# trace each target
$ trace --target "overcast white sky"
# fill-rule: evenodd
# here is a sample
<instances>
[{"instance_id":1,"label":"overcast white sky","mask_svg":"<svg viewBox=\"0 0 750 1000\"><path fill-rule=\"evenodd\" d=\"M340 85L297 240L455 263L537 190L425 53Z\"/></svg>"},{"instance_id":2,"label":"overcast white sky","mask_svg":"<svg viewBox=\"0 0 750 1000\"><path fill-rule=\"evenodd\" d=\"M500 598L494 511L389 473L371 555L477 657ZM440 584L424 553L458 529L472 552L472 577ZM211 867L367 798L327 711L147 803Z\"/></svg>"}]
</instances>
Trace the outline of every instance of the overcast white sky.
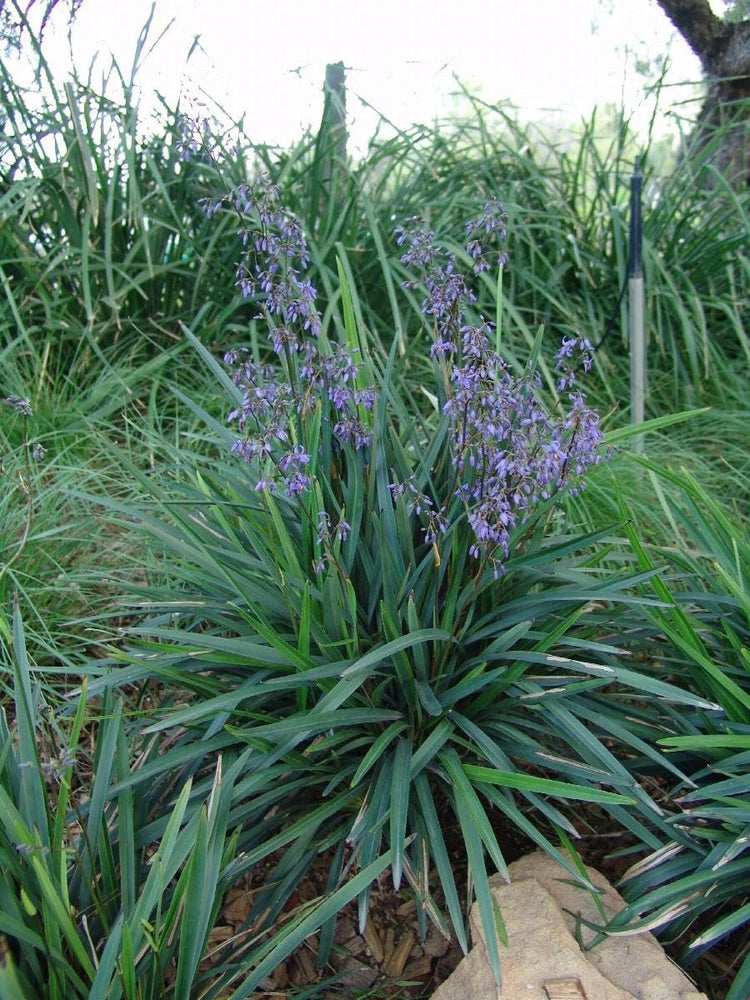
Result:
<instances>
[{"instance_id":1,"label":"overcast white sky","mask_svg":"<svg viewBox=\"0 0 750 1000\"><path fill-rule=\"evenodd\" d=\"M511 102L527 117L579 118L597 104L623 101L629 111L645 113L644 79L634 71L634 56L671 55L670 83L700 79L699 65L653 0L269 0L156 0L151 36L154 41L172 21L164 37L146 59L138 77L145 93L157 87L171 99L204 91L236 115L245 112L247 130L254 140L288 145L304 126L320 121L321 91L326 62L344 61L347 68L348 109L355 141L362 145L374 127L376 117L358 99L362 98L401 127L457 110L456 76L490 103ZM114 54L122 66L130 66L137 36L151 11L151 0L84 0L72 35L77 65L87 65L97 51ZM52 28L53 63L63 76L69 61L63 29ZM684 90L669 86L664 103L689 96ZM200 43L186 66L186 56L197 36Z\"/></svg>"}]
</instances>

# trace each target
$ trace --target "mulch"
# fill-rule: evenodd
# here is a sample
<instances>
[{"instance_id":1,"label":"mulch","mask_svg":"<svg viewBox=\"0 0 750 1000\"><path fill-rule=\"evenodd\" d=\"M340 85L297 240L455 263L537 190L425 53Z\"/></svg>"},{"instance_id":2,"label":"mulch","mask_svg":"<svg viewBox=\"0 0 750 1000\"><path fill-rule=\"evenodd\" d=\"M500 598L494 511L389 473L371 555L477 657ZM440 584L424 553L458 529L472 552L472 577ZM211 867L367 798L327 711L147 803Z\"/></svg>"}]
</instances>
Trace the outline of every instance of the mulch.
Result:
<instances>
[{"instance_id":1,"label":"mulch","mask_svg":"<svg viewBox=\"0 0 750 1000\"><path fill-rule=\"evenodd\" d=\"M395 892L387 872L371 889L367 926L360 934L356 902L349 904L339 914L329 961L320 969L317 961L318 935L310 937L266 978L253 996L276 1000L292 1000L299 992L328 981L319 994L324 1000L352 1000L358 997L372 997L381 1000L427 1000L456 967L464 955L454 937L444 935L428 919L426 937L420 937L416 903L409 888ZM614 886L639 856L631 852L636 838L616 825L604 811L594 806L577 815L581 836L575 845L585 863L599 870ZM248 936L248 920L255 896L263 886L272 866L260 871L253 869L226 894L219 920L211 935L209 953L218 964L227 944ZM748 933L733 935L688 972L711 1000L723 1000L737 968L750 944ZM287 905L288 915L300 904L325 894L329 858L322 855ZM513 828L496 831L508 864L537 846ZM466 886L461 844L455 839L454 857L457 886ZM663 942L667 953L674 957L685 942ZM450 846L452 831L443 831ZM438 886L437 874L430 885ZM205 967L210 970L211 956Z\"/></svg>"},{"instance_id":2,"label":"mulch","mask_svg":"<svg viewBox=\"0 0 750 1000\"><path fill-rule=\"evenodd\" d=\"M387 874L371 886L367 924L360 934L356 901L349 904L339 912L329 959L322 969L317 965L318 935L311 936L264 980L255 995L282 1000L290 1000L302 989L324 981L334 980L320 993L325 1000L344 1000L363 995L421 1000L430 996L455 968L464 955L453 935L441 933L428 919L425 938L420 937L416 901L408 888L396 892ZM227 892L219 921L212 932L209 944L209 956L220 963L225 945L248 934L248 922L255 895L262 888L263 874L251 869L240 883ZM327 877L327 859L322 856L287 905L286 913L290 915L296 907L324 894Z\"/></svg>"}]
</instances>

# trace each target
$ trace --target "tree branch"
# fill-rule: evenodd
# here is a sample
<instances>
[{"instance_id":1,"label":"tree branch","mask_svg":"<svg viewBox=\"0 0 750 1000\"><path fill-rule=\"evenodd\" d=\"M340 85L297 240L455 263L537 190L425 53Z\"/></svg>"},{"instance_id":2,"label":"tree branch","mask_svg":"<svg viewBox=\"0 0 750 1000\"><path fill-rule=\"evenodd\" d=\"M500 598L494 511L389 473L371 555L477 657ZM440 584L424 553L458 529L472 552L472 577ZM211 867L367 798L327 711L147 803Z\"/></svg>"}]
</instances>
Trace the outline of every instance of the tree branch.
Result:
<instances>
[{"instance_id":1,"label":"tree branch","mask_svg":"<svg viewBox=\"0 0 750 1000\"><path fill-rule=\"evenodd\" d=\"M698 56L705 71L707 71L715 45L726 28L724 22L714 14L707 0L657 0L659 5L686 41L694 53Z\"/></svg>"}]
</instances>

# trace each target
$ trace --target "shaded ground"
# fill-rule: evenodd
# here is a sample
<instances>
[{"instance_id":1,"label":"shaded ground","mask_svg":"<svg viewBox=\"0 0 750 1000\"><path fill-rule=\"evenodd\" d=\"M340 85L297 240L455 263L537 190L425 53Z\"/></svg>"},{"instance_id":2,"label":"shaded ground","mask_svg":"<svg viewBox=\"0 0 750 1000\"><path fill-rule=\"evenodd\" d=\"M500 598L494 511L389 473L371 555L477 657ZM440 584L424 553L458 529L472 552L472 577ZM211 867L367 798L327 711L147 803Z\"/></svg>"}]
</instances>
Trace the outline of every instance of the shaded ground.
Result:
<instances>
[{"instance_id":1,"label":"shaded ground","mask_svg":"<svg viewBox=\"0 0 750 1000\"><path fill-rule=\"evenodd\" d=\"M255 994L278 1000L291 1000L296 994L328 980L319 995L329 1000L370 997L380 1000L426 1000L451 973L463 956L457 941L440 933L428 920L426 938L421 939L415 903L409 888L395 893L387 874L372 889L368 923L363 935L359 935L356 903L349 904L339 915L330 961L320 970L316 963L318 936L310 938L269 976ZM638 856L630 853L636 838L616 827L610 818L596 806L588 806L584 816L578 816L581 837L575 844L586 864L595 867L614 885ZM748 946L747 936L733 935L711 954L687 971L711 1000L723 1000ZM244 881L226 894L222 915L210 938L220 960L222 944L243 933L255 893L260 889L265 874L249 872ZM327 862L324 857L290 902L288 910L325 893ZM500 841L508 863L535 849L535 845L514 830L504 831ZM683 942L661 941L669 955L675 958ZM457 841L454 854L458 868L461 854ZM466 878L461 872L456 883L465 888ZM436 874L432 885L439 884ZM444 831L448 841L451 831Z\"/></svg>"}]
</instances>

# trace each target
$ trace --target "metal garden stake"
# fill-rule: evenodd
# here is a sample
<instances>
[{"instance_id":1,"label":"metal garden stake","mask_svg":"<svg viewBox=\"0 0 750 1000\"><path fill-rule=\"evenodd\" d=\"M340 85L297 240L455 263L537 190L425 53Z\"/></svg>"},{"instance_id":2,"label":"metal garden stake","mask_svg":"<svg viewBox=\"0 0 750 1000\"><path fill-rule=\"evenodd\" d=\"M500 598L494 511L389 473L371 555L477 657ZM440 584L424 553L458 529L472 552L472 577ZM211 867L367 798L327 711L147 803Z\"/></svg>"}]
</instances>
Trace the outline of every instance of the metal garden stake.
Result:
<instances>
[{"instance_id":1,"label":"metal garden stake","mask_svg":"<svg viewBox=\"0 0 750 1000\"><path fill-rule=\"evenodd\" d=\"M642 262L642 226L641 203L642 177L640 170L640 158L637 158L631 180L630 215L629 237L630 243L628 276L629 292L629 330L631 373L631 422L635 424L643 423L644 418L644 407L646 372L645 349L645 310ZM639 451L642 447L642 437L638 437L634 443Z\"/></svg>"}]
</instances>

